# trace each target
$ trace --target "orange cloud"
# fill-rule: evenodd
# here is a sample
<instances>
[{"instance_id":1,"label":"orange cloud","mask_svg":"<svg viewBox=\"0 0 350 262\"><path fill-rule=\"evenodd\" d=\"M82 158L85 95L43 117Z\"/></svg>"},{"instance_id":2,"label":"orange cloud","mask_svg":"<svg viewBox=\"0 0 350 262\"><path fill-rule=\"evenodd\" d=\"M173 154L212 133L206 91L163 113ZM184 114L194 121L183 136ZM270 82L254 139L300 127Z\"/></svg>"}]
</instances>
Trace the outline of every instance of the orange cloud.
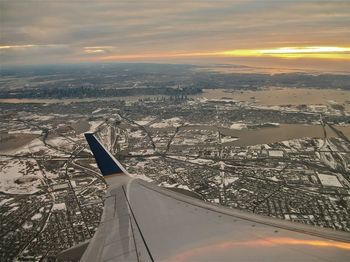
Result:
<instances>
[{"instance_id":1,"label":"orange cloud","mask_svg":"<svg viewBox=\"0 0 350 262\"><path fill-rule=\"evenodd\" d=\"M6 45L0 46L0 49L10 49L21 48L25 48L36 47L37 45L28 44L26 45Z\"/></svg>"}]
</instances>

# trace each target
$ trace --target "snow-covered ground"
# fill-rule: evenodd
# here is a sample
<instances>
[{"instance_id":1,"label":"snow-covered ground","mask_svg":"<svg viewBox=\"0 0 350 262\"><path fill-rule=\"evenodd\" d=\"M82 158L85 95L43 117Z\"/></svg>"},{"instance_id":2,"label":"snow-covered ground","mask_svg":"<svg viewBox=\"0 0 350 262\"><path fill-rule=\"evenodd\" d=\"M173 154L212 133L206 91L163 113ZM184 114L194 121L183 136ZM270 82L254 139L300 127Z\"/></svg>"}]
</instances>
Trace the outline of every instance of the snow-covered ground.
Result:
<instances>
[{"instance_id":1,"label":"snow-covered ground","mask_svg":"<svg viewBox=\"0 0 350 262\"><path fill-rule=\"evenodd\" d=\"M20 118L23 120L33 120L42 121L46 121L50 120L54 118L54 116L50 115L44 115L30 114L30 115L22 117Z\"/></svg>"},{"instance_id":2,"label":"snow-covered ground","mask_svg":"<svg viewBox=\"0 0 350 262\"><path fill-rule=\"evenodd\" d=\"M271 176L273 177L267 177L267 179L277 182L280 181L282 181L275 176Z\"/></svg>"},{"instance_id":3,"label":"snow-covered ground","mask_svg":"<svg viewBox=\"0 0 350 262\"><path fill-rule=\"evenodd\" d=\"M104 109L100 108L98 108L91 113L94 114L95 114L100 112Z\"/></svg>"},{"instance_id":4,"label":"snow-covered ground","mask_svg":"<svg viewBox=\"0 0 350 262\"><path fill-rule=\"evenodd\" d=\"M8 202L13 200L13 198L7 198L9 199L4 199L0 201L0 206L2 206Z\"/></svg>"},{"instance_id":5,"label":"snow-covered ground","mask_svg":"<svg viewBox=\"0 0 350 262\"><path fill-rule=\"evenodd\" d=\"M143 126L143 125L147 125L148 124L156 118L150 117L146 117L144 118L143 118L140 120L134 122L136 123Z\"/></svg>"},{"instance_id":6,"label":"snow-covered ground","mask_svg":"<svg viewBox=\"0 0 350 262\"><path fill-rule=\"evenodd\" d=\"M162 128L173 127L177 127L181 126L183 121L178 117L174 117L172 118L163 120L160 122L155 123L151 125L150 126L150 127L155 128Z\"/></svg>"},{"instance_id":7,"label":"snow-covered ground","mask_svg":"<svg viewBox=\"0 0 350 262\"><path fill-rule=\"evenodd\" d=\"M32 134L41 135L42 133L42 131L40 130L24 129L21 130L9 131L8 130L8 134Z\"/></svg>"},{"instance_id":8,"label":"snow-covered ground","mask_svg":"<svg viewBox=\"0 0 350 262\"><path fill-rule=\"evenodd\" d=\"M174 141L171 143L176 144L185 145L189 146L190 145L194 145L200 143L201 141L200 142L197 136L197 139L184 138L176 137L176 138L172 140Z\"/></svg>"},{"instance_id":9,"label":"snow-covered ground","mask_svg":"<svg viewBox=\"0 0 350 262\"><path fill-rule=\"evenodd\" d=\"M31 220L40 220L42 218L42 214L40 213L36 213L36 214L32 216Z\"/></svg>"},{"instance_id":10,"label":"snow-covered ground","mask_svg":"<svg viewBox=\"0 0 350 262\"><path fill-rule=\"evenodd\" d=\"M89 132L96 132L97 128L104 122L102 121L89 121L90 127Z\"/></svg>"},{"instance_id":11,"label":"snow-covered ground","mask_svg":"<svg viewBox=\"0 0 350 262\"><path fill-rule=\"evenodd\" d=\"M269 150L268 153L270 157L282 157L284 156L284 152L281 150Z\"/></svg>"},{"instance_id":12,"label":"snow-covered ground","mask_svg":"<svg viewBox=\"0 0 350 262\"><path fill-rule=\"evenodd\" d=\"M53 212L55 210L66 210L66 204L64 203L55 203L52 208Z\"/></svg>"},{"instance_id":13,"label":"snow-covered ground","mask_svg":"<svg viewBox=\"0 0 350 262\"><path fill-rule=\"evenodd\" d=\"M74 143L71 141L63 137L57 136L59 137L53 137L46 140L46 143L55 147L67 150L68 151L72 151L73 149Z\"/></svg>"},{"instance_id":14,"label":"snow-covered ground","mask_svg":"<svg viewBox=\"0 0 350 262\"><path fill-rule=\"evenodd\" d=\"M245 123L241 123L237 122L238 123L233 123L230 127L230 129L239 130L241 130L247 128L247 125Z\"/></svg>"},{"instance_id":15,"label":"snow-covered ground","mask_svg":"<svg viewBox=\"0 0 350 262\"><path fill-rule=\"evenodd\" d=\"M318 176L322 184L322 185L327 186L343 187L341 183L339 181L337 177L338 176L322 174L318 174Z\"/></svg>"},{"instance_id":16,"label":"snow-covered ground","mask_svg":"<svg viewBox=\"0 0 350 262\"><path fill-rule=\"evenodd\" d=\"M228 178L224 178L225 187L226 186L227 186L233 183L240 178L236 177L226 177Z\"/></svg>"},{"instance_id":17,"label":"snow-covered ground","mask_svg":"<svg viewBox=\"0 0 350 262\"><path fill-rule=\"evenodd\" d=\"M46 146L45 145L41 139L37 138L33 140L30 143L15 150L12 150L11 153L15 155L21 154L38 154L50 156L66 156L66 154L65 154L60 151L59 151L49 148Z\"/></svg>"},{"instance_id":18,"label":"snow-covered ground","mask_svg":"<svg viewBox=\"0 0 350 262\"><path fill-rule=\"evenodd\" d=\"M131 155L151 155L155 153L154 149L142 149L138 150L133 150L135 151L128 153Z\"/></svg>"},{"instance_id":19,"label":"snow-covered ground","mask_svg":"<svg viewBox=\"0 0 350 262\"><path fill-rule=\"evenodd\" d=\"M216 161L208 159L194 158L196 159L192 158L193 159L183 156L171 156L170 158L176 159L189 162L190 163L198 164L203 165L214 165Z\"/></svg>"},{"instance_id":20,"label":"snow-covered ground","mask_svg":"<svg viewBox=\"0 0 350 262\"><path fill-rule=\"evenodd\" d=\"M213 98L209 99L205 97L200 97L202 98L198 98L198 102L199 101L202 103L214 102L229 103L237 103L240 101L234 100L236 99L224 98Z\"/></svg>"},{"instance_id":21,"label":"snow-covered ground","mask_svg":"<svg viewBox=\"0 0 350 262\"><path fill-rule=\"evenodd\" d=\"M56 172L54 173L45 169L43 169L43 171L46 177L50 179L53 179L58 177L59 176L58 172Z\"/></svg>"},{"instance_id":22,"label":"snow-covered ground","mask_svg":"<svg viewBox=\"0 0 350 262\"><path fill-rule=\"evenodd\" d=\"M227 136L221 138L221 142L224 143L233 142L239 140L239 138Z\"/></svg>"},{"instance_id":23,"label":"snow-covered ground","mask_svg":"<svg viewBox=\"0 0 350 262\"><path fill-rule=\"evenodd\" d=\"M23 226L23 229L31 229L33 227L33 223L29 221L27 221L23 224L22 228Z\"/></svg>"},{"instance_id":24,"label":"snow-covered ground","mask_svg":"<svg viewBox=\"0 0 350 262\"><path fill-rule=\"evenodd\" d=\"M4 162L0 162L0 191L9 193L18 194L28 194L37 192L41 183L42 176L34 160L25 160L27 161L19 160L11 160Z\"/></svg>"},{"instance_id":25,"label":"snow-covered ground","mask_svg":"<svg viewBox=\"0 0 350 262\"><path fill-rule=\"evenodd\" d=\"M141 130L136 130L138 131L132 132L130 130L129 135L129 137L136 138L143 138L147 135Z\"/></svg>"}]
</instances>

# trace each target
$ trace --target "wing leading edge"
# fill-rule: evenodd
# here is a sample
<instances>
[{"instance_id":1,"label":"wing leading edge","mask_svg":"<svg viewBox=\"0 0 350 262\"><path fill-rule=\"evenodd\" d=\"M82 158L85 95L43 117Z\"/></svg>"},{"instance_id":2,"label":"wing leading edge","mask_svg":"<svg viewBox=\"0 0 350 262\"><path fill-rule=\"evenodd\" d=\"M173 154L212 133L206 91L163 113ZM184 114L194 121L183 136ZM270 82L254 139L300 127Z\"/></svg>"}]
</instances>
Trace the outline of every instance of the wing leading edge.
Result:
<instances>
[{"instance_id":1,"label":"wing leading edge","mask_svg":"<svg viewBox=\"0 0 350 262\"><path fill-rule=\"evenodd\" d=\"M119 175L127 172L92 134L86 137L98 165L104 175L109 186L106 197L104 211L100 225L83 256L81 261L298 261L348 261L350 257L350 234L343 232L309 226L252 214L234 209L209 204L156 186L147 182L127 176Z\"/></svg>"}]
</instances>

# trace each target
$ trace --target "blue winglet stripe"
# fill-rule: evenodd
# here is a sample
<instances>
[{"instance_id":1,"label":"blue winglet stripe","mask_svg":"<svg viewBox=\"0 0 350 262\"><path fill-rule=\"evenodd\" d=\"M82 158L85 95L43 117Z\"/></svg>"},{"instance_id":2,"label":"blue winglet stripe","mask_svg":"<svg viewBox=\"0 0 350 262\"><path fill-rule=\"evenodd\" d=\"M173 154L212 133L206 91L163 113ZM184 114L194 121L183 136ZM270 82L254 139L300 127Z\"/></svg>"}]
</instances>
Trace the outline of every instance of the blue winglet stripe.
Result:
<instances>
[{"instance_id":1,"label":"blue winglet stripe","mask_svg":"<svg viewBox=\"0 0 350 262\"><path fill-rule=\"evenodd\" d=\"M109 176L107 175L113 174L124 173L122 169L114 158L104 147L96 138L93 133L84 133L85 137L95 158L97 164L103 176Z\"/></svg>"}]
</instances>

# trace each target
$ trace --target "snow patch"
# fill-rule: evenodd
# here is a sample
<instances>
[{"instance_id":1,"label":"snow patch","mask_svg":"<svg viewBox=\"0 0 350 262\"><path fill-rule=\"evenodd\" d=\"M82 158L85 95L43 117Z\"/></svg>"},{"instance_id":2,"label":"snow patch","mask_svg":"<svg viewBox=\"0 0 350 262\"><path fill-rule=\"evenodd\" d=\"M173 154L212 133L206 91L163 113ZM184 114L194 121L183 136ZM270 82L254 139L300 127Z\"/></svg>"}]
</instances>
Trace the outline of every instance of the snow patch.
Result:
<instances>
[{"instance_id":1,"label":"snow patch","mask_svg":"<svg viewBox=\"0 0 350 262\"><path fill-rule=\"evenodd\" d=\"M23 224L22 228L25 229L29 229L33 227L33 223L28 221L27 221Z\"/></svg>"},{"instance_id":2,"label":"snow patch","mask_svg":"<svg viewBox=\"0 0 350 262\"><path fill-rule=\"evenodd\" d=\"M244 123L233 123L230 127L230 129L239 130L241 130L247 128L247 125Z\"/></svg>"},{"instance_id":3,"label":"snow patch","mask_svg":"<svg viewBox=\"0 0 350 262\"><path fill-rule=\"evenodd\" d=\"M226 186L233 183L237 180L238 180L238 177L228 177L230 178L226 178L225 177L224 182Z\"/></svg>"},{"instance_id":4,"label":"snow patch","mask_svg":"<svg viewBox=\"0 0 350 262\"><path fill-rule=\"evenodd\" d=\"M9 199L4 199L0 201L0 206L2 206L6 203L14 199L12 198L7 198Z\"/></svg>"},{"instance_id":5,"label":"snow patch","mask_svg":"<svg viewBox=\"0 0 350 262\"><path fill-rule=\"evenodd\" d=\"M221 143L225 143L232 142L239 140L239 138L226 136L221 138Z\"/></svg>"},{"instance_id":6,"label":"snow patch","mask_svg":"<svg viewBox=\"0 0 350 262\"><path fill-rule=\"evenodd\" d=\"M343 187L341 183L339 181L337 177L333 175L319 174L318 175L318 176L322 184L322 185L327 186Z\"/></svg>"},{"instance_id":7,"label":"snow patch","mask_svg":"<svg viewBox=\"0 0 350 262\"><path fill-rule=\"evenodd\" d=\"M100 108L98 108L91 113L94 114L95 114L100 112L104 109Z\"/></svg>"},{"instance_id":8,"label":"snow patch","mask_svg":"<svg viewBox=\"0 0 350 262\"><path fill-rule=\"evenodd\" d=\"M274 157L279 158L284 156L284 152L281 150L269 150L268 153L270 157Z\"/></svg>"},{"instance_id":9,"label":"snow patch","mask_svg":"<svg viewBox=\"0 0 350 262\"><path fill-rule=\"evenodd\" d=\"M64 203L55 203L52 208L53 212L55 210L66 210L66 204Z\"/></svg>"},{"instance_id":10,"label":"snow patch","mask_svg":"<svg viewBox=\"0 0 350 262\"><path fill-rule=\"evenodd\" d=\"M89 121L90 127L89 132L96 132L98 127L104 122L102 121Z\"/></svg>"},{"instance_id":11,"label":"snow patch","mask_svg":"<svg viewBox=\"0 0 350 262\"><path fill-rule=\"evenodd\" d=\"M162 120L161 122L155 123L151 125L150 126L150 127L155 128L162 128L173 127L177 127L181 126L182 122L182 120L181 119L177 117L173 117L173 118Z\"/></svg>"},{"instance_id":12,"label":"snow patch","mask_svg":"<svg viewBox=\"0 0 350 262\"><path fill-rule=\"evenodd\" d=\"M39 130L23 129L22 130L8 131L8 134L31 134L40 135L43 133L41 132L43 131Z\"/></svg>"},{"instance_id":13,"label":"snow patch","mask_svg":"<svg viewBox=\"0 0 350 262\"><path fill-rule=\"evenodd\" d=\"M11 161L7 161L4 163L0 163L0 191L8 193L17 194L31 194L39 191L39 187L41 183L41 174L34 160L29 161L29 160L24 161L22 160L13 160Z\"/></svg>"},{"instance_id":14,"label":"snow patch","mask_svg":"<svg viewBox=\"0 0 350 262\"><path fill-rule=\"evenodd\" d=\"M40 213L36 213L36 214L32 216L31 220L40 220L42 218L42 214Z\"/></svg>"},{"instance_id":15,"label":"snow patch","mask_svg":"<svg viewBox=\"0 0 350 262\"><path fill-rule=\"evenodd\" d=\"M145 136L145 134L140 130L138 130L134 132L130 132L129 135L130 137L135 138L144 138Z\"/></svg>"}]
</instances>

